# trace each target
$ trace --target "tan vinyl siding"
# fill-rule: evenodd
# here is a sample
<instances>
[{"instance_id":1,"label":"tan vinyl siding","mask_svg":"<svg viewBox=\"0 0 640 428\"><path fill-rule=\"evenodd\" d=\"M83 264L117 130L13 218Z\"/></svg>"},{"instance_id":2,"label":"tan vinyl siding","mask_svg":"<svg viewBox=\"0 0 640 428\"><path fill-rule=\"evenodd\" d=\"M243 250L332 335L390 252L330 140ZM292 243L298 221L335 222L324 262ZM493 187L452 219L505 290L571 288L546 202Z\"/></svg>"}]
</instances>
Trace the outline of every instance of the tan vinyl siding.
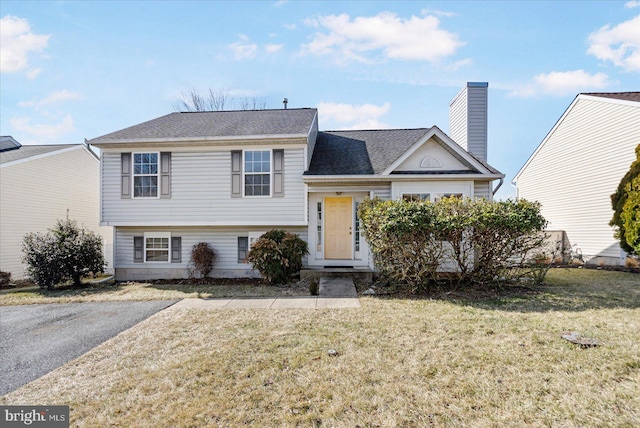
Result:
<instances>
[{"instance_id":1,"label":"tan vinyl siding","mask_svg":"<svg viewBox=\"0 0 640 428\"><path fill-rule=\"evenodd\" d=\"M246 263L238 263L237 256L237 237L248 237L249 233L266 232L272 228L244 227L155 227L116 227L116 261L118 280L132 280L162 278L175 278L188 276L188 271L191 248L199 242L208 242L214 249L217 257L211 277L246 277L257 276L257 272L252 272L251 265ZM153 262L141 263L134 263L134 236L143 236L147 233L170 232L172 237L180 237L182 248L181 263L157 263ZM307 240L307 227L291 227L283 229L299 235L302 239Z\"/></svg>"},{"instance_id":2,"label":"tan vinyl siding","mask_svg":"<svg viewBox=\"0 0 640 428\"><path fill-rule=\"evenodd\" d=\"M23 279L25 266L21 262L23 236L30 232L43 233L55 226L57 220L69 217L80 225L100 234L103 238L105 256L111 266L112 259L112 227L99 227L99 162L80 145L77 149L9 165L0 168L0 204L1 208L0 223L0 270L11 272L14 279Z\"/></svg>"},{"instance_id":3,"label":"tan vinyl siding","mask_svg":"<svg viewBox=\"0 0 640 428\"><path fill-rule=\"evenodd\" d=\"M171 150L171 197L167 199L120 199L120 153L112 152L103 153L102 165L103 171L103 194L102 221L113 225L222 225L245 224L285 225L290 224L303 225L305 220L304 205L304 185L301 178L304 171L304 148L284 148L284 197L257 197L231 198L231 150L187 151Z\"/></svg>"},{"instance_id":4,"label":"tan vinyl siding","mask_svg":"<svg viewBox=\"0 0 640 428\"><path fill-rule=\"evenodd\" d=\"M612 228L608 224L613 214L609 196L614 193L622 176L626 173L635 157L635 147L640 141L640 107L579 98L572 109L568 111L517 178L518 197L542 202L542 214L550 221L549 229L566 231L571 244L578 246L587 257L620 258L620 249Z\"/></svg>"}]
</instances>

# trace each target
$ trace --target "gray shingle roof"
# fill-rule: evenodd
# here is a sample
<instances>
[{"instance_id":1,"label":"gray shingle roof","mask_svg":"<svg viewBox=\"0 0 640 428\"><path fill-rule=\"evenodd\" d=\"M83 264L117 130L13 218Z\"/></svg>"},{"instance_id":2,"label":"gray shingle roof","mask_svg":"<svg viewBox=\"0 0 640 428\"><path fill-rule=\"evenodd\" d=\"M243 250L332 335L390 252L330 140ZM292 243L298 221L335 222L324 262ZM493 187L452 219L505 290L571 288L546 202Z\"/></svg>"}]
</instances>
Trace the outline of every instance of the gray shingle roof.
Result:
<instances>
[{"instance_id":1,"label":"gray shingle roof","mask_svg":"<svg viewBox=\"0 0 640 428\"><path fill-rule=\"evenodd\" d=\"M311 163L306 175L355 175L380 174L429 131L426 127L418 129L365 130L357 131L337 131L319 132Z\"/></svg>"},{"instance_id":2,"label":"gray shingle roof","mask_svg":"<svg viewBox=\"0 0 640 428\"><path fill-rule=\"evenodd\" d=\"M92 139L88 143L93 144L146 140L214 138L275 135L307 135L317 113L317 109L297 109L257 110L173 113L136 125Z\"/></svg>"},{"instance_id":3,"label":"gray shingle roof","mask_svg":"<svg viewBox=\"0 0 640 428\"><path fill-rule=\"evenodd\" d=\"M0 136L0 152L11 150L15 150L21 146L21 144L10 136Z\"/></svg>"},{"instance_id":4,"label":"gray shingle roof","mask_svg":"<svg viewBox=\"0 0 640 428\"><path fill-rule=\"evenodd\" d=\"M640 92L611 92L609 93L583 93L583 95L586 95L599 97L615 99L627 101L640 102Z\"/></svg>"},{"instance_id":5,"label":"gray shingle roof","mask_svg":"<svg viewBox=\"0 0 640 428\"><path fill-rule=\"evenodd\" d=\"M72 147L81 146L81 144L66 144L62 145L22 145L20 148L3 152L0 152L0 164L4 164L10 162L44 154Z\"/></svg>"}]
</instances>

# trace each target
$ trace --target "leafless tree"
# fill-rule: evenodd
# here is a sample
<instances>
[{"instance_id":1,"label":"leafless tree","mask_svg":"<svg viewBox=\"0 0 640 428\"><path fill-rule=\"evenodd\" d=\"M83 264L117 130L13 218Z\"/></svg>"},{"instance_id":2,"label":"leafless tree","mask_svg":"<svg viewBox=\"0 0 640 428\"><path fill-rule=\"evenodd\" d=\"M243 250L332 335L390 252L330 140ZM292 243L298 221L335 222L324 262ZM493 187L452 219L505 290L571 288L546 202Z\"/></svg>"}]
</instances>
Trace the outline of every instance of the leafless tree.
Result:
<instances>
[{"instance_id":1,"label":"leafless tree","mask_svg":"<svg viewBox=\"0 0 640 428\"><path fill-rule=\"evenodd\" d=\"M180 98L174 106L174 111L180 112L223 111L230 107L232 109L235 107L244 110L262 110L267 109L267 102L265 98L251 97L243 97L237 100L230 97L228 89L217 89L209 88L208 93L203 95L195 89L190 90L181 94Z\"/></svg>"}]
</instances>

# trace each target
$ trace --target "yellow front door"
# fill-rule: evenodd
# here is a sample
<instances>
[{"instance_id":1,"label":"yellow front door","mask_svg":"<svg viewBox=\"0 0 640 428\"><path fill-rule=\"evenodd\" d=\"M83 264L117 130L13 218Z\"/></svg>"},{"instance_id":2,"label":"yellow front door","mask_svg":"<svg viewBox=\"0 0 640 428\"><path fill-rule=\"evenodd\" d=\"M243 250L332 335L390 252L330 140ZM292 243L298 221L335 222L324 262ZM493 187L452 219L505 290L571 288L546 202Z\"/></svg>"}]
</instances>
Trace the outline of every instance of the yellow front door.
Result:
<instances>
[{"instance_id":1,"label":"yellow front door","mask_svg":"<svg viewBox=\"0 0 640 428\"><path fill-rule=\"evenodd\" d=\"M353 258L352 243L353 206L351 197L326 197L325 202L325 259L346 259L350 260Z\"/></svg>"}]
</instances>

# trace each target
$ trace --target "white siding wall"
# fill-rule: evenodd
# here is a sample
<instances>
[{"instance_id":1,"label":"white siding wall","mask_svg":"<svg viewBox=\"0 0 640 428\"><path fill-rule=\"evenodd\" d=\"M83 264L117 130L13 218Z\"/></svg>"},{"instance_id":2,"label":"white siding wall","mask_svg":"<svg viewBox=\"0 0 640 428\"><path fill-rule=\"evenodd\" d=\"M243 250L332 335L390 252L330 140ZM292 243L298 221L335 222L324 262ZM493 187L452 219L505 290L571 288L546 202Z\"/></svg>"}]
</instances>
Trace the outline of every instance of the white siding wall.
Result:
<instances>
[{"instance_id":1,"label":"white siding wall","mask_svg":"<svg viewBox=\"0 0 640 428\"><path fill-rule=\"evenodd\" d=\"M635 147L640 141L640 107L588 99L578 99L572 108L558 124L517 179L518 197L542 202L542 214L550 221L549 229L566 231L571 245L577 245L587 257L607 257L609 262L620 259L620 247L614 236L613 228L608 225L613 213L609 196L615 192L621 178L628 170L635 157Z\"/></svg>"},{"instance_id":2,"label":"white siding wall","mask_svg":"<svg viewBox=\"0 0 640 428\"><path fill-rule=\"evenodd\" d=\"M393 182L391 188L392 192L391 195L393 199L401 199L403 194L418 193L426 193L430 194L430 199L433 203L436 198L443 194L450 193L460 193L465 197L474 197L474 183L471 181L425 181L419 182L403 181L401 182Z\"/></svg>"},{"instance_id":3,"label":"white siding wall","mask_svg":"<svg viewBox=\"0 0 640 428\"><path fill-rule=\"evenodd\" d=\"M171 151L171 199L121 199L120 152L104 151L102 159L103 177L103 190L102 221L114 225L304 225L306 216L304 203L305 195L302 177L305 168L304 147L284 148L284 197L231 198L231 148L185 151L185 149L164 149L160 151ZM255 147L257 151L265 147Z\"/></svg>"},{"instance_id":4,"label":"white siding wall","mask_svg":"<svg viewBox=\"0 0 640 428\"><path fill-rule=\"evenodd\" d=\"M53 227L58 219L64 219L68 217L102 236L106 258L112 268L112 246L113 236L112 227L99 227L99 162L80 145L77 149L11 165L0 168L0 270L11 272L14 279L23 279L25 266L21 262L23 236L30 232L44 232Z\"/></svg>"},{"instance_id":5,"label":"white siding wall","mask_svg":"<svg viewBox=\"0 0 640 428\"><path fill-rule=\"evenodd\" d=\"M465 87L458 94L450 104L449 115L449 137L466 150L467 148L467 88Z\"/></svg>"},{"instance_id":6,"label":"white siding wall","mask_svg":"<svg viewBox=\"0 0 640 428\"><path fill-rule=\"evenodd\" d=\"M259 273L252 270L250 264L244 263L238 263L237 256L238 252L237 241L238 237L248 237L249 233L266 232L272 228L238 227L202 227L198 228L192 227L171 228L165 227L116 227L116 280L143 280L165 278L185 278L190 274L188 269L191 249L194 245L200 242L208 242L214 248L217 257L211 277L258 277ZM133 263L134 236L144 236L144 232L170 232L172 237L181 237L182 243L182 263ZM306 227L283 228L292 233L298 234L302 239L307 240L307 231Z\"/></svg>"}]
</instances>

